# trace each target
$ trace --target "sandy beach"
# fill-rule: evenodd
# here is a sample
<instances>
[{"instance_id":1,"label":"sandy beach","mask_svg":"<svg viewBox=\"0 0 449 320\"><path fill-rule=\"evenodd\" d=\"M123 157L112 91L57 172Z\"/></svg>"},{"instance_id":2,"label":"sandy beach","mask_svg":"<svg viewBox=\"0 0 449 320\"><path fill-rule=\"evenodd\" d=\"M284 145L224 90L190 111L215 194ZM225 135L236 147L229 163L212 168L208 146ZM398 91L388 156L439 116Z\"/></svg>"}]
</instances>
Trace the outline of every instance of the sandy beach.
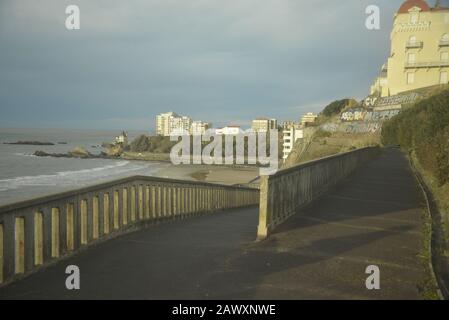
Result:
<instances>
[{"instance_id":1,"label":"sandy beach","mask_svg":"<svg viewBox=\"0 0 449 320\"><path fill-rule=\"evenodd\" d=\"M259 168L253 167L237 167L227 166L205 165L172 165L162 169L155 173L154 176L174 179L189 180L201 181L231 185L236 184L242 184L247 183L256 178L259 174Z\"/></svg>"}]
</instances>

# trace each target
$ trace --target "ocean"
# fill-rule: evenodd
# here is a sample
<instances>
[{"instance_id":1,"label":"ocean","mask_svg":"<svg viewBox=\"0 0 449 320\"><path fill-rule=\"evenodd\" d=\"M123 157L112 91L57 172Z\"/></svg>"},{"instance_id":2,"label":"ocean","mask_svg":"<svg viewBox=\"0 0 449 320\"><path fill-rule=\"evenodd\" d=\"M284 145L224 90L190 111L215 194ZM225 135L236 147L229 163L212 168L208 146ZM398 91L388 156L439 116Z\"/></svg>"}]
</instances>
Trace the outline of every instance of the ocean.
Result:
<instances>
[{"instance_id":1,"label":"ocean","mask_svg":"<svg viewBox=\"0 0 449 320\"><path fill-rule=\"evenodd\" d=\"M34 151L39 150L51 153L65 153L77 146L81 146L93 154L98 154L102 151L101 144L105 142L112 142L113 138L121 132L117 131L106 131L63 129L0 129L0 205L11 203L53 193L64 191L132 175L154 175L160 170L171 165L168 163L102 159L86 159L41 157L33 156ZM55 146L19 145L3 144L7 142L15 142L20 140L25 141L38 141L55 143ZM130 141L135 137L144 132L129 132ZM62 141L68 144L57 144Z\"/></svg>"}]
</instances>

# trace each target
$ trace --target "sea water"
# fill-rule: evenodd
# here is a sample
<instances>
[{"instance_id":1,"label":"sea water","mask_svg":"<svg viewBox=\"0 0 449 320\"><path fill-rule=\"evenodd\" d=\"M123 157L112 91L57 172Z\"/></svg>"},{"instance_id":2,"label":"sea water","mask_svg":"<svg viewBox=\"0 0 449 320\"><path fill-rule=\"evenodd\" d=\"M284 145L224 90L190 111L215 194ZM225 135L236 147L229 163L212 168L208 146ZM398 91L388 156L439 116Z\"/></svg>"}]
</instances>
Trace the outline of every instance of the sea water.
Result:
<instances>
[{"instance_id":1,"label":"sea water","mask_svg":"<svg viewBox=\"0 0 449 320\"><path fill-rule=\"evenodd\" d=\"M169 165L168 163L153 162L101 159L83 159L69 158L39 157L32 155L37 149L50 153L66 153L77 146L82 147L94 154L98 154L102 151L101 144L105 142L112 142L113 138L121 132L114 131L76 130L58 129L0 129L0 205L81 187L133 175L153 175L161 169ZM20 140L30 141L53 142L55 146L25 145L14 145L4 144L4 142L15 142ZM142 132L133 132L128 135L130 140ZM68 144L57 144L62 141Z\"/></svg>"}]
</instances>

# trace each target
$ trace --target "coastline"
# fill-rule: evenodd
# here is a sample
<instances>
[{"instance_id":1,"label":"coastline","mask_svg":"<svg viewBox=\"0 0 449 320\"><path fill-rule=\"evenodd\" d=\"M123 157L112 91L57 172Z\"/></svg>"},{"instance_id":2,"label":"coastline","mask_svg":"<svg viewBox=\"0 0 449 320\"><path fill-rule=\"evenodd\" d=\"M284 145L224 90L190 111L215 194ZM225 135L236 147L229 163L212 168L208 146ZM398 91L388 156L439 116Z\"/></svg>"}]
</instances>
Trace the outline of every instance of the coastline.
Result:
<instances>
[{"instance_id":1,"label":"coastline","mask_svg":"<svg viewBox=\"0 0 449 320\"><path fill-rule=\"evenodd\" d=\"M171 165L165 168L162 168L153 175L156 176L166 178L180 179L227 184L245 184L259 176L259 167L252 165L221 165L189 164L183 165ZM110 156L103 154L98 155L92 154L81 155L68 153L64 154L47 153L36 151L34 155L42 157L94 159L120 160L154 162L171 164L170 158L169 154L161 154L145 152L144 153L130 152L125 152L119 156Z\"/></svg>"},{"instance_id":2,"label":"coastline","mask_svg":"<svg viewBox=\"0 0 449 320\"><path fill-rule=\"evenodd\" d=\"M237 184L245 184L256 178L259 174L259 168L255 167L248 167L208 165L174 165L158 170L154 175L154 176L166 178L198 181L230 185Z\"/></svg>"},{"instance_id":3,"label":"coastline","mask_svg":"<svg viewBox=\"0 0 449 320\"><path fill-rule=\"evenodd\" d=\"M2 154L0 165L9 170L3 170L0 176L0 204L11 203L84 186L92 185L117 178L135 175L143 175L230 185L237 184L245 184L257 177L259 172L259 167L248 165L200 165L196 164L176 165L171 164L169 153L134 152L126 151L119 156L110 156L105 153L101 154L99 146L110 138L111 132L83 131L70 131L59 129L0 129L2 136L0 146ZM33 144L11 144L6 142L15 142L33 142ZM54 145L35 145L34 142L44 143L49 141ZM34 155L41 149L41 156Z\"/></svg>"}]
</instances>

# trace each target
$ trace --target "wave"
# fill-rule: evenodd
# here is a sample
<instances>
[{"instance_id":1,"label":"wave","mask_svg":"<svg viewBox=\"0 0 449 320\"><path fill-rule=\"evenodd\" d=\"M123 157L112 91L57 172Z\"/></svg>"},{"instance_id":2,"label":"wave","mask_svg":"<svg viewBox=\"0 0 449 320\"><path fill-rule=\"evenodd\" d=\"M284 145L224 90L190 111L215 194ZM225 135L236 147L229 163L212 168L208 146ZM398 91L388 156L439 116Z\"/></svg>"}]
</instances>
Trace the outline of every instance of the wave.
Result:
<instances>
[{"instance_id":1,"label":"wave","mask_svg":"<svg viewBox=\"0 0 449 320\"><path fill-rule=\"evenodd\" d=\"M102 167L98 167L89 169L84 169L73 171L65 171L57 172L56 175L63 176L65 176L73 174L80 174L87 173L96 172L104 170L107 170L119 167L125 166L131 162L128 161L121 161L117 163L112 165L107 165Z\"/></svg>"},{"instance_id":2,"label":"wave","mask_svg":"<svg viewBox=\"0 0 449 320\"><path fill-rule=\"evenodd\" d=\"M125 176L131 172L142 170L145 170L145 174L151 173L150 164L132 164L128 161L122 161L109 165L87 169L57 172L53 174L30 176L24 176L0 180L0 191L5 191L13 189L19 189L23 187L34 186L77 186L95 183L101 180L109 180L116 177Z\"/></svg>"},{"instance_id":3,"label":"wave","mask_svg":"<svg viewBox=\"0 0 449 320\"><path fill-rule=\"evenodd\" d=\"M37 156L33 154L23 153L14 153L12 154L18 156L33 157L37 157Z\"/></svg>"}]
</instances>

